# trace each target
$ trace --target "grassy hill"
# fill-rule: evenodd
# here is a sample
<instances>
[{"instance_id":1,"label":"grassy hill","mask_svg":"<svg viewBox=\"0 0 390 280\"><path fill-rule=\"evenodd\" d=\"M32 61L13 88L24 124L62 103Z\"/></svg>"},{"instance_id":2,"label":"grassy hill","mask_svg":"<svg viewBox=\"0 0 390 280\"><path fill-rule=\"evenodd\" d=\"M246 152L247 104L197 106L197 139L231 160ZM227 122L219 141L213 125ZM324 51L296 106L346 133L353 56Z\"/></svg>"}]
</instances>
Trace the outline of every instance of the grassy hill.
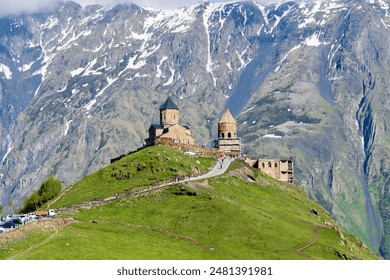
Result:
<instances>
[{"instance_id":1,"label":"grassy hill","mask_svg":"<svg viewBox=\"0 0 390 280\"><path fill-rule=\"evenodd\" d=\"M170 185L165 187L152 189L151 184L158 186L159 182L167 181L173 177L192 176L207 170L215 164L212 158L190 157L173 148L161 146L144 149L126 157L85 178L73 186L52 203L51 207L59 209L60 215L53 221L38 222L17 230L0 238L0 259L33 259L378 259L377 255L371 252L355 237L343 232L320 205L308 199L302 189L296 185L279 182L260 172L235 161L225 174L211 179ZM146 189L151 191L138 195L133 194ZM115 194L114 199L104 200ZM317 214L312 213L310 209L315 209ZM97 202L91 206L88 201Z\"/></svg>"}]
</instances>

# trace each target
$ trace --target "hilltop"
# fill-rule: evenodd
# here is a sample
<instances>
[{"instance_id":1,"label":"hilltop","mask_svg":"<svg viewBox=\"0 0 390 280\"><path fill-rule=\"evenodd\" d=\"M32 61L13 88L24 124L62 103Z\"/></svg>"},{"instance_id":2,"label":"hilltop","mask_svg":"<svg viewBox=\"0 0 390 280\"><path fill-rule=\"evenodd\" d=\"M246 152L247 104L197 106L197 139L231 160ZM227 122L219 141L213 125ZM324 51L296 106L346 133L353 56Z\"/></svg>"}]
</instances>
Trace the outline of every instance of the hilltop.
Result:
<instances>
[{"instance_id":1,"label":"hilltop","mask_svg":"<svg viewBox=\"0 0 390 280\"><path fill-rule=\"evenodd\" d=\"M182 183L172 182L189 176L193 177L206 172L214 166L215 160L211 157L188 156L178 149L165 146L156 146L146 148L125 157L88 176L69 188L49 204L60 213L53 221L39 221L0 237L0 259L231 259L379 259L361 241L343 231L324 208L317 203L308 199L302 188L293 184L280 182L238 161L233 161L225 173L217 177Z\"/></svg>"}]
</instances>

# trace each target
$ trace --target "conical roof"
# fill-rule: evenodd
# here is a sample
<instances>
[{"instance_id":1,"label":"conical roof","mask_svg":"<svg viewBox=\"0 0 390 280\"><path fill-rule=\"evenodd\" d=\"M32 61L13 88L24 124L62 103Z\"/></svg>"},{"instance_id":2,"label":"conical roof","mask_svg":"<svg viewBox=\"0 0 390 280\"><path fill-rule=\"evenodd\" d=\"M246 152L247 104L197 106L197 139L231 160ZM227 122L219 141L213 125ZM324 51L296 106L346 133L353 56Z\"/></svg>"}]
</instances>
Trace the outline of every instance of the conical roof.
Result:
<instances>
[{"instance_id":1,"label":"conical roof","mask_svg":"<svg viewBox=\"0 0 390 280\"><path fill-rule=\"evenodd\" d=\"M159 109L162 110L172 109L179 110L179 109L176 105L171 98L172 97L168 97L166 101L161 105Z\"/></svg>"},{"instance_id":2,"label":"conical roof","mask_svg":"<svg viewBox=\"0 0 390 280\"><path fill-rule=\"evenodd\" d=\"M229 109L227 108L225 112L221 118L219 122L220 123L229 123L236 124L236 122Z\"/></svg>"}]
</instances>

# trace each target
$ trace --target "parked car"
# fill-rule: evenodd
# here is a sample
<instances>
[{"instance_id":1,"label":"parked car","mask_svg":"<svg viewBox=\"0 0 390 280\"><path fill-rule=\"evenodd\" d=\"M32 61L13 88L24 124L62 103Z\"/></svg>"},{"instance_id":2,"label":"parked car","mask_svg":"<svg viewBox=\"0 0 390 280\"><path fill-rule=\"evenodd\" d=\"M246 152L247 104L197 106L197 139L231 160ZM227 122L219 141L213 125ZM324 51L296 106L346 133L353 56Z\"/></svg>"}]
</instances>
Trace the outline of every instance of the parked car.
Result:
<instances>
[{"instance_id":1,"label":"parked car","mask_svg":"<svg viewBox=\"0 0 390 280\"><path fill-rule=\"evenodd\" d=\"M12 221L13 223L17 225L21 225L24 224L24 221L18 217L14 217Z\"/></svg>"},{"instance_id":2,"label":"parked car","mask_svg":"<svg viewBox=\"0 0 390 280\"><path fill-rule=\"evenodd\" d=\"M36 214L35 213L32 213L28 214L28 220L31 221L35 220L36 218Z\"/></svg>"},{"instance_id":3,"label":"parked car","mask_svg":"<svg viewBox=\"0 0 390 280\"><path fill-rule=\"evenodd\" d=\"M13 222L11 221L7 221L0 226L0 227L4 229L7 228L15 228L16 226L17 225Z\"/></svg>"},{"instance_id":4,"label":"parked car","mask_svg":"<svg viewBox=\"0 0 390 280\"><path fill-rule=\"evenodd\" d=\"M23 214L19 214L21 215L18 215L18 219L22 221L22 222L24 225L27 221L28 223L28 220L27 215Z\"/></svg>"}]
</instances>

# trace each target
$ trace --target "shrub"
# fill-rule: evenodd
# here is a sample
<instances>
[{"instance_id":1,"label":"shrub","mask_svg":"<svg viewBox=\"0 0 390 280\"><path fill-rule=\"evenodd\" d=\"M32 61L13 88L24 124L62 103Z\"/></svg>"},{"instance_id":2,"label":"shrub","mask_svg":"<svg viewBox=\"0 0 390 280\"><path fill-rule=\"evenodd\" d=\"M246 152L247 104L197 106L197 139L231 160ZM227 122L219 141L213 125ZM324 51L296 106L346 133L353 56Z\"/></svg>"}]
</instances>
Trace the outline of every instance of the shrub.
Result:
<instances>
[{"instance_id":1,"label":"shrub","mask_svg":"<svg viewBox=\"0 0 390 280\"><path fill-rule=\"evenodd\" d=\"M45 203L57 196L61 191L62 185L61 187L61 182L53 177L50 177L45 181L41 184L40 188L36 191L27 199L25 201L21 209L19 209L18 213L25 213L32 212L39 208L40 207Z\"/></svg>"}]
</instances>

